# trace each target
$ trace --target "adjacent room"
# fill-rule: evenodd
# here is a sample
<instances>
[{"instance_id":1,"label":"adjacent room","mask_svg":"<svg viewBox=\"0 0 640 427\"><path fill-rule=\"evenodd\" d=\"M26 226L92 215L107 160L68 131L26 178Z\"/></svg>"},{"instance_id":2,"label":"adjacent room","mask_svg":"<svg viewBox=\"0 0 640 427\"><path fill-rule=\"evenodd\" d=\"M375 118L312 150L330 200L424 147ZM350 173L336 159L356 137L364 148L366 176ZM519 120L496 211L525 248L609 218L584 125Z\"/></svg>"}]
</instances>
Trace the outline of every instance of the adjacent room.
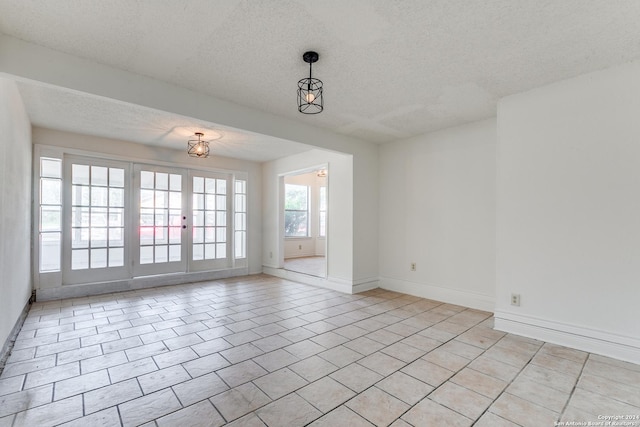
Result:
<instances>
[{"instance_id":1,"label":"adjacent room","mask_svg":"<svg viewBox=\"0 0 640 427\"><path fill-rule=\"evenodd\" d=\"M441 2L369 0L306 2L298 0L158 1L32 0L0 3L0 427L49 426L467 426L640 425L640 119L640 3L634 0Z\"/></svg>"}]
</instances>

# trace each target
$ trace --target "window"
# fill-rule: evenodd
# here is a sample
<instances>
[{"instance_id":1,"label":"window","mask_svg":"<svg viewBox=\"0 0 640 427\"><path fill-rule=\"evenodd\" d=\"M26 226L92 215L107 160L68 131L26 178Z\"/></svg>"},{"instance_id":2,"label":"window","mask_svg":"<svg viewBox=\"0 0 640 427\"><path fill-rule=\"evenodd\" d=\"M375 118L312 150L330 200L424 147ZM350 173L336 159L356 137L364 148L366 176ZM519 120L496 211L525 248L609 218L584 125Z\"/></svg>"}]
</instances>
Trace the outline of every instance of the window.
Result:
<instances>
[{"instance_id":1,"label":"window","mask_svg":"<svg viewBox=\"0 0 640 427\"><path fill-rule=\"evenodd\" d=\"M62 163L60 159L41 157L40 162L39 198L40 202L39 223L39 256L40 260L39 267L39 272L49 272L60 271L61 267L61 242L62 220L61 214L62 202Z\"/></svg>"},{"instance_id":2,"label":"window","mask_svg":"<svg viewBox=\"0 0 640 427\"><path fill-rule=\"evenodd\" d=\"M185 273L247 266L247 181L243 174L240 180L233 174L137 163L59 153L55 150L44 150L48 154L38 156L39 167L35 168L35 183L34 225L38 237L35 265L39 274L37 280L50 286L108 281L168 273Z\"/></svg>"},{"instance_id":3,"label":"window","mask_svg":"<svg viewBox=\"0 0 640 427\"><path fill-rule=\"evenodd\" d=\"M302 185L285 184L285 237L309 237L309 187Z\"/></svg>"},{"instance_id":4,"label":"window","mask_svg":"<svg viewBox=\"0 0 640 427\"><path fill-rule=\"evenodd\" d=\"M247 184L246 180L235 180L235 219L234 223L235 239L234 243L235 247L235 258L246 258L246 244L247 222Z\"/></svg>"},{"instance_id":5,"label":"window","mask_svg":"<svg viewBox=\"0 0 640 427\"><path fill-rule=\"evenodd\" d=\"M319 222L318 237L326 237L326 230L327 208L327 186L323 186L319 188Z\"/></svg>"}]
</instances>

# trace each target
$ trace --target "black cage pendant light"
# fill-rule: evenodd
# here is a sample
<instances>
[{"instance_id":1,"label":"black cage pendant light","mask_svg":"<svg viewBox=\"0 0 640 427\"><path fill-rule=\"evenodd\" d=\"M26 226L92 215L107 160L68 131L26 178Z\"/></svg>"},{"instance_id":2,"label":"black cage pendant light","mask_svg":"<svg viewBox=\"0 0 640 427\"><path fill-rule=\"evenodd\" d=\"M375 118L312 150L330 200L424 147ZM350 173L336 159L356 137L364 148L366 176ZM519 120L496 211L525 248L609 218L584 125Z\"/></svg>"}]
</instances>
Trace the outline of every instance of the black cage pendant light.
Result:
<instances>
[{"instance_id":1,"label":"black cage pendant light","mask_svg":"<svg viewBox=\"0 0 640 427\"><path fill-rule=\"evenodd\" d=\"M205 135L201 132L196 132L195 135L198 139L192 139L188 141L188 152L189 156L193 157L202 158L207 158L209 155L209 142L200 139Z\"/></svg>"},{"instance_id":2,"label":"black cage pendant light","mask_svg":"<svg viewBox=\"0 0 640 427\"><path fill-rule=\"evenodd\" d=\"M323 83L320 79L312 78L312 64L318 61L319 56L317 52L312 51L308 51L303 54L303 60L309 64L309 77L301 79L298 83L298 111L305 114L316 114L323 111Z\"/></svg>"}]
</instances>

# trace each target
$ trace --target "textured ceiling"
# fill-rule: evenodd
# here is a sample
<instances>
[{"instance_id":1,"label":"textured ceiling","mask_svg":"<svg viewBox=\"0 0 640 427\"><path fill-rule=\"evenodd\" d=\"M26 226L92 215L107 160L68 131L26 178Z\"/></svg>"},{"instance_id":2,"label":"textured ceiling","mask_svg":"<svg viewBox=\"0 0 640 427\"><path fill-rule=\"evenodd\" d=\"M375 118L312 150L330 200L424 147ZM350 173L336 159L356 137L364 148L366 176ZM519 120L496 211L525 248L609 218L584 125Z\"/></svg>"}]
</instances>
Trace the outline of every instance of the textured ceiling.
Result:
<instances>
[{"instance_id":1,"label":"textured ceiling","mask_svg":"<svg viewBox=\"0 0 640 427\"><path fill-rule=\"evenodd\" d=\"M211 151L214 155L261 162L275 159L310 150L315 147L263 135L254 134L191 118L59 88L25 82L18 82L18 87L32 123L42 127L110 138L169 148L186 150L188 140L194 137L195 132L205 133L203 140L210 140Z\"/></svg>"},{"instance_id":2,"label":"textured ceiling","mask_svg":"<svg viewBox=\"0 0 640 427\"><path fill-rule=\"evenodd\" d=\"M493 116L498 98L573 76L640 58L640 1L636 0L348 0L305 1L301 0L67 0L0 0L0 33L167 82L247 106L373 142L386 142ZM296 82L307 74L309 68L300 58L305 49L318 50L321 59L314 66L314 75L325 82L325 112L309 117L296 112ZM61 120L42 106L35 122Z\"/></svg>"}]
</instances>

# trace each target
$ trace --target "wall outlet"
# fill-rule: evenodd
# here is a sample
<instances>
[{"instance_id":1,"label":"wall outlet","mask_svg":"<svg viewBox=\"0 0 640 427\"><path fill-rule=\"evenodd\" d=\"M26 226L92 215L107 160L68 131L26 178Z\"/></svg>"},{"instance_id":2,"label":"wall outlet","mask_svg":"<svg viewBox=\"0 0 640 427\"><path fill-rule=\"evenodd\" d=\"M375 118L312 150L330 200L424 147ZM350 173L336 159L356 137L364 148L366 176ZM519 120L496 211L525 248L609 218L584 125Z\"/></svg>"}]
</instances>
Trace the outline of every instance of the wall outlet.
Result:
<instances>
[{"instance_id":1,"label":"wall outlet","mask_svg":"<svg viewBox=\"0 0 640 427\"><path fill-rule=\"evenodd\" d=\"M412 271L416 271L416 264L417 263L413 262L410 265L410 270Z\"/></svg>"},{"instance_id":2,"label":"wall outlet","mask_svg":"<svg viewBox=\"0 0 640 427\"><path fill-rule=\"evenodd\" d=\"M299 250L302 250L302 245L299 245Z\"/></svg>"},{"instance_id":3,"label":"wall outlet","mask_svg":"<svg viewBox=\"0 0 640 427\"><path fill-rule=\"evenodd\" d=\"M269 254L270 258L273 258L273 252L270 252Z\"/></svg>"},{"instance_id":4,"label":"wall outlet","mask_svg":"<svg viewBox=\"0 0 640 427\"><path fill-rule=\"evenodd\" d=\"M514 306L520 306L520 294L511 294L511 305Z\"/></svg>"}]
</instances>

